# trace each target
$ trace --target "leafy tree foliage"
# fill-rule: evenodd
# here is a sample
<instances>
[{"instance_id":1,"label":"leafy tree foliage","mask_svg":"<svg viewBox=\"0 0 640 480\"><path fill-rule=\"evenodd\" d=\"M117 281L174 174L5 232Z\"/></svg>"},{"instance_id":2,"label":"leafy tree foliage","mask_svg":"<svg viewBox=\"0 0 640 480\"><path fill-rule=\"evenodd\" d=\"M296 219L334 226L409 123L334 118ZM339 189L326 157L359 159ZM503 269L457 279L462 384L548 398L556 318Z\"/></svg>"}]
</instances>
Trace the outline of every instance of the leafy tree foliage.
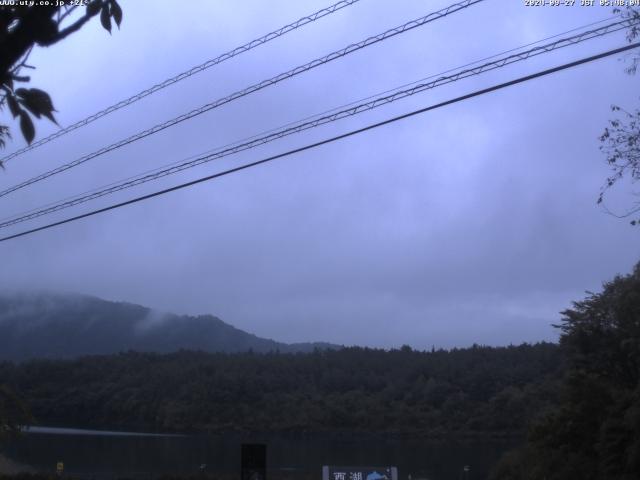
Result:
<instances>
[{"instance_id":1,"label":"leafy tree foliage","mask_svg":"<svg viewBox=\"0 0 640 480\"><path fill-rule=\"evenodd\" d=\"M568 359L568 367L561 394L561 401L558 408L533 425L526 448L519 452L513 452L503 460L494 475L494 479L594 479L628 480L640 478L640 262L629 276L620 276L605 284L602 293L590 293L586 299L575 303L573 308L563 312L561 346Z\"/></svg>"},{"instance_id":2,"label":"leafy tree foliage","mask_svg":"<svg viewBox=\"0 0 640 480\"><path fill-rule=\"evenodd\" d=\"M171 354L125 353L117 355L85 357L77 360L35 360L20 364L0 363L0 378L22 391L40 424L113 429L134 429L143 431L216 432L233 430L319 432L325 431L405 433L440 437L448 435L459 437L480 435L501 437L523 435L526 423L551 406L562 366L557 345L544 343L500 348L481 347L427 352L412 351L409 347L390 351L354 348L293 354L268 353L216 354L185 351Z\"/></svg>"},{"instance_id":3,"label":"leafy tree foliage","mask_svg":"<svg viewBox=\"0 0 640 480\"><path fill-rule=\"evenodd\" d=\"M601 204L607 191L624 178L629 178L633 184L640 179L640 109L628 111L614 104L611 110L619 116L611 120L601 136L601 151L605 154L612 173L607 179L601 191L596 203ZM627 32L627 38L630 43L640 38L640 28L638 24L640 20L640 9L628 7L623 11L616 9L614 13L621 13L623 17L636 22ZM621 218L632 217L640 212L640 200L638 200L624 213L610 213ZM627 69L627 73L634 75L640 64L640 55L632 57L632 65ZM635 225L640 223L640 219L632 219L630 223ZM640 192L635 192L634 195L640 196Z\"/></svg>"},{"instance_id":4,"label":"leafy tree foliage","mask_svg":"<svg viewBox=\"0 0 640 480\"><path fill-rule=\"evenodd\" d=\"M32 117L39 119L43 116L54 122L54 106L48 94L42 90L35 88L16 88L16 84L30 82L30 77L20 74L23 68L34 68L26 63L34 46L47 47L53 45L79 30L93 17L99 15L102 26L111 33L111 19L119 27L122 20L122 10L116 0L93 0L86 4L84 14L71 23L67 22L79 6L65 5L58 5L53 0L45 5L28 5L29 2L17 2L13 5L0 6L0 108L6 105L14 119L18 120L22 134L28 143L32 142L35 136L35 129ZM11 137L8 125L0 125L0 147L5 147L6 139Z\"/></svg>"},{"instance_id":5,"label":"leafy tree foliage","mask_svg":"<svg viewBox=\"0 0 640 480\"><path fill-rule=\"evenodd\" d=\"M609 121L609 125L601 136L601 150L606 154L608 163L613 173L607 178L606 183L597 199L599 204L603 202L605 193L619 181L628 176L634 182L640 181L640 108L630 112L618 106L612 106L612 110L619 113L620 117ZM640 200L636 200L626 212L613 214L621 218L630 217L640 212ZM634 218L629 222L633 225L639 224L639 220ZM640 197L640 191L633 194Z\"/></svg>"}]
</instances>

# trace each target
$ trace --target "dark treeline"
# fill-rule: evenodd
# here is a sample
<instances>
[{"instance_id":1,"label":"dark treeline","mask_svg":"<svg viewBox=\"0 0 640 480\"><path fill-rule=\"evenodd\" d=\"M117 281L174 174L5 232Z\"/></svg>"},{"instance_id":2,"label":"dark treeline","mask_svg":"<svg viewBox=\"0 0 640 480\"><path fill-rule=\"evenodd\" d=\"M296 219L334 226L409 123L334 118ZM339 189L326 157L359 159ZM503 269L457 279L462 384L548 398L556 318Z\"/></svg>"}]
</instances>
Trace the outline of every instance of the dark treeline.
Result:
<instances>
[{"instance_id":1,"label":"dark treeline","mask_svg":"<svg viewBox=\"0 0 640 480\"><path fill-rule=\"evenodd\" d=\"M542 343L498 348L475 346L471 348L425 352L412 351L409 347L391 351L357 348L301 354L216 354L186 351L170 354L134 353L86 357L74 360L36 360L20 364L0 363L0 383L6 383L26 401L41 425L170 432L209 432L233 430L319 432L325 431L406 433L437 437L452 435L459 437L479 435L511 436L524 434L528 422L554 405L562 370L562 358L557 344Z\"/></svg>"},{"instance_id":2,"label":"dark treeline","mask_svg":"<svg viewBox=\"0 0 640 480\"><path fill-rule=\"evenodd\" d=\"M574 480L636 480L640 478L640 262L629 276L620 276L605 284L602 293L590 293L586 299L574 303L574 307L562 313L560 345L567 362L567 368L559 390L559 403L553 410L531 424L526 446L506 455L493 473L493 480Z\"/></svg>"}]
</instances>

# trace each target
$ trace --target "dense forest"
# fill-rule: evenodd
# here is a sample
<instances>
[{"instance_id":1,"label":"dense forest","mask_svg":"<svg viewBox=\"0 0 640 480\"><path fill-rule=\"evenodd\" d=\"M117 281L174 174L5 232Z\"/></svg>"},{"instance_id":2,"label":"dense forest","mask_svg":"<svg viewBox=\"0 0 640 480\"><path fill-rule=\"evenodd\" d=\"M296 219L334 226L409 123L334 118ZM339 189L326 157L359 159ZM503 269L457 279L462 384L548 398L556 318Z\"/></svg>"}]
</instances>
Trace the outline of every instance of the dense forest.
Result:
<instances>
[{"instance_id":1,"label":"dense forest","mask_svg":"<svg viewBox=\"0 0 640 480\"><path fill-rule=\"evenodd\" d=\"M414 351L407 347L391 351L357 348L337 350L317 350L311 353L227 354L184 351L170 354L136 353L85 357L73 360L35 360L23 363L0 363L0 379L25 399L38 423L45 425L170 432L213 432L233 430L319 432L323 431L404 433L436 437L453 435L459 438L478 435L503 436L523 435L528 422L554 405L563 369L558 345L542 343L498 348L475 346L471 348L425 352Z\"/></svg>"},{"instance_id":2,"label":"dense forest","mask_svg":"<svg viewBox=\"0 0 640 480\"><path fill-rule=\"evenodd\" d=\"M224 432L231 431L385 433L416 435L432 438L521 438L524 446L505 455L492 474L492 480L628 480L640 478L640 263L631 274L614 278L598 293L592 293L563 312L559 323L560 343L496 347L475 346L464 349L415 351L408 347L389 351L364 348L317 349L310 353L211 353L192 351L159 354L134 352L69 359L48 359L0 363L0 393L17 406L27 405L37 421L42 425L165 432Z\"/></svg>"},{"instance_id":3,"label":"dense forest","mask_svg":"<svg viewBox=\"0 0 640 480\"><path fill-rule=\"evenodd\" d=\"M629 276L620 276L605 284L602 293L590 293L584 301L575 302L573 307L562 314L560 345L567 362L567 368L559 392L559 404L551 411L531 424L527 444L522 448L506 455L494 473L494 480L531 480L535 479L560 480L578 479L585 480L637 480L640 476L640 262Z\"/></svg>"}]
</instances>

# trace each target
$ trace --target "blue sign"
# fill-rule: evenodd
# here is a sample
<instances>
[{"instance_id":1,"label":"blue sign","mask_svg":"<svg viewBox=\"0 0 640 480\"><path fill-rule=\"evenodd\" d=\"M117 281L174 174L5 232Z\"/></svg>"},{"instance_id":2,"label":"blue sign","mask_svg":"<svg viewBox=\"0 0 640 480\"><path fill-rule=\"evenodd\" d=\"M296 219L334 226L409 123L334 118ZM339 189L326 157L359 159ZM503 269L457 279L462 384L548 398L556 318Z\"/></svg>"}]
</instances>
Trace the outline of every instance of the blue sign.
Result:
<instances>
[{"instance_id":1,"label":"blue sign","mask_svg":"<svg viewBox=\"0 0 640 480\"><path fill-rule=\"evenodd\" d=\"M378 467L336 466L323 466L323 480L398 480L397 467Z\"/></svg>"}]
</instances>

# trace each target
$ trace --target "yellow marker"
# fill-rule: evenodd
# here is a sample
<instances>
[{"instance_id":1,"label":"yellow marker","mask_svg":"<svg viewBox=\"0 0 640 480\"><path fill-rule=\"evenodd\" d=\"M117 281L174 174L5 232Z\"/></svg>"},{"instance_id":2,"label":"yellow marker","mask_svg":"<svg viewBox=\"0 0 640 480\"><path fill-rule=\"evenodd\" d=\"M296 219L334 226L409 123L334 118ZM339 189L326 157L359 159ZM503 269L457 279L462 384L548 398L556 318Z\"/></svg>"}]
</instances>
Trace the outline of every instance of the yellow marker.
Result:
<instances>
[{"instance_id":1,"label":"yellow marker","mask_svg":"<svg viewBox=\"0 0 640 480\"><path fill-rule=\"evenodd\" d=\"M62 462L57 462L56 469L56 470L58 474L62 474L62 473L64 469L64 463Z\"/></svg>"}]
</instances>

